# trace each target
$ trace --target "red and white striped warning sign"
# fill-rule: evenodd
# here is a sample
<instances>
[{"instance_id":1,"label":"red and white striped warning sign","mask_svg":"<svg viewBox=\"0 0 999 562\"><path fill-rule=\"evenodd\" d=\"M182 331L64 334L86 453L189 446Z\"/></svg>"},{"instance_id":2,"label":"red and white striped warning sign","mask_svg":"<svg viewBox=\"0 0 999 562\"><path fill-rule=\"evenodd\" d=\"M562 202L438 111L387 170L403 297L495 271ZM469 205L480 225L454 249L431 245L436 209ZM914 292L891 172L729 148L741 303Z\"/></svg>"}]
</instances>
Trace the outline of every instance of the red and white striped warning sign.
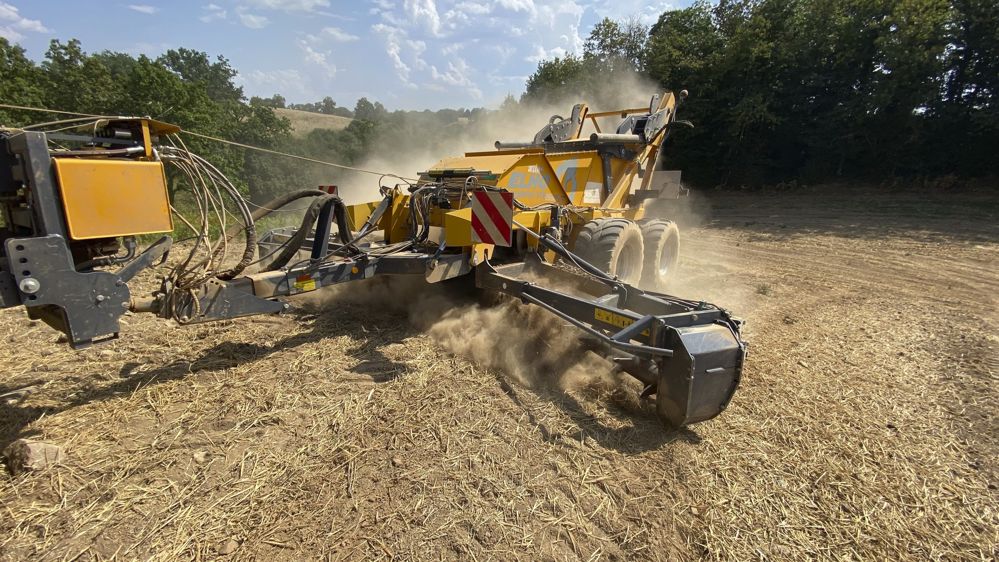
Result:
<instances>
[{"instance_id":1,"label":"red and white striped warning sign","mask_svg":"<svg viewBox=\"0 0 999 562\"><path fill-rule=\"evenodd\" d=\"M491 191L472 191L472 221L473 241L480 243L487 243L507 247L512 245L513 199L513 194L509 192Z\"/></svg>"}]
</instances>

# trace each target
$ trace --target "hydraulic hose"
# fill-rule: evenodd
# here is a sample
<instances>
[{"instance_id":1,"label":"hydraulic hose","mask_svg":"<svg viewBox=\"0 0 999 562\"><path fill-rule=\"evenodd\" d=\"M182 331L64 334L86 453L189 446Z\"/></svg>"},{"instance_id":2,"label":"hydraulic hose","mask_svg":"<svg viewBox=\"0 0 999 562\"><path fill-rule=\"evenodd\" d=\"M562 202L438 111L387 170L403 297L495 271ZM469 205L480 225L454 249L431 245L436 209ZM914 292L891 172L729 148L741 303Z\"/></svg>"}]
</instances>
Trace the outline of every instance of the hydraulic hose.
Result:
<instances>
[{"instance_id":1,"label":"hydraulic hose","mask_svg":"<svg viewBox=\"0 0 999 562\"><path fill-rule=\"evenodd\" d=\"M320 191L321 195L316 196L306 211L300 227L295 233L284 245L284 249L278 257L263 269L263 271L273 271L281 268L288 264L301 247L303 243L309 235L325 203L331 200L335 200L337 205L342 207L339 197ZM277 207L270 207L263 216ZM301 195L299 198L309 195Z\"/></svg>"},{"instance_id":2,"label":"hydraulic hose","mask_svg":"<svg viewBox=\"0 0 999 562\"><path fill-rule=\"evenodd\" d=\"M325 192L317 189L305 189L284 194L268 202L252 211L250 215L251 222L255 222L263 218L289 204L297 200L309 197L317 197L329 194ZM237 268L233 268L218 277L224 280L231 279L239 274L234 272ZM229 229L226 233L226 237L232 237L238 234L243 226L238 225ZM255 246L256 238L254 234L252 247L248 244L250 256L250 260L247 264L252 263L252 257L255 252ZM237 269L241 272L246 266ZM241 264L245 261L246 255L244 255L244 260L241 260Z\"/></svg>"},{"instance_id":3,"label":"hydraulic hose","mask_svg":"<svg viewBox=\"0 0 999 562\"><path fill-rule=\"evenodd\" d=\"M305 189L284 194L268 202L256 209L252 213L252 217L254 221L258 220L283 207L298 199L328 195L327 192L317 189Z\"/></svg>"}]
</instances>

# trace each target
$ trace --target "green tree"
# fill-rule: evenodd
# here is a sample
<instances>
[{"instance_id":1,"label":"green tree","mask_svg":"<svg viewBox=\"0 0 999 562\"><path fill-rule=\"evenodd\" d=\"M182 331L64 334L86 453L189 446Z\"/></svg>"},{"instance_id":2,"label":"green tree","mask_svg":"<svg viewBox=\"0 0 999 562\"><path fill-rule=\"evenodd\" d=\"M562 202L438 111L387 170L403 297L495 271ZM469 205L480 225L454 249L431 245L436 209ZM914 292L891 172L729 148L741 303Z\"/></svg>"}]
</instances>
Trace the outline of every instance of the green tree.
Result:
<instances>
[{"instance_id":1,"label":"green tree","mask_svg":"<svg viewBox=\"0 0 999 562\"><path fill-rule=\"evenodd\" d=\"M121 84L114 81L109 70L101 60L86 55L78 40L74 39L64 44L57 40L52 41L41 66L44 73L42 85L46 100L50 107L66 111L73 111L91 114L102 114L115 113L116 102L124 97Z\"/></svg>"},{"instance_id":2,"label":"green tree","mask_svg":"<svg viewBox=\"0 0 999 562\"><path fill-rule=\"evenodd\" d=\"M587 68L582 58L571 55L541 61L537 69L528 79L522 101L548 103L559 101L590 89L593 74Z\"/></svg>"},{"instance_id":3,"label":"green tree","mask_svg":"<svg viewBox=\"0 0 999 562\"><path fill-rule=\"evenodd\" d=\"M641 70L644 63L644 52L649 28L634 19L624 22L620 22L607 18L598 22L590 33L584 44L584 55L594 58L611 67L623 65L630 69Z\"/></svg>"},{"instance_id":4,"label":"green tree","mask_svg":"<svg viewBox=\"0 0 999 562\"><path fill-rule=\"evenodd\" d=\"M383 105L379 102L371 102L366 97L362 97L356 103L354 111L354 119L372 122L378 122L383 120L387 115L387 111Z\"/></svg>"},{"instance_id":5,"label":"green tree","mask_svg":"<svg viewBox=\"0 0 999 562\"><path fill-rule=\"evenodd\" d=\"M331 97L327 96L319 103L318 112L325 114L333 114L337 108L336 103Z\"/></svg>"},{"instance_id":6,"label":"green tree","mask_svg":"<svg viewBox=\"0 0 999 562\"><path fill-rule=\"evenodd\" d=\"M275 94L268 98L263 98L255 96L250 98L250 105L260 105L273 108L284 108L286 105L286 101L284 97L279 94Z\"/></svg>"},{"instance_id":7,"label":"green tree","mask_svg":"<svg viewBox=\"0 0 999 562\"><path fill-rule=\"evenodd\" d=\"M237 74L236 70L232 68L228 60L219 55L213 63L206 53L183 48L170 50L159 57L158 62L170 70L176 73L185 81L202 85L213 100L222 101L238 102L244 99L242 88L235 85L234 80Z\"/></svg>"},{"instance_id":8,"label":"green tree","mask_svg":"<svg viewBox=\"0 0 999 562\"><path fill-rule=\"evenodd\" d=\"M17 45L11 45L7 39L0 37L0 100L7 104L31 107L44 106L45 100L42 71L30 60L26 57L24 49ZM38 118L38 113L16 110L0 109L0 124L9 126L14 125L23 125L34 121Z\"/></svg>"}]
</instances>

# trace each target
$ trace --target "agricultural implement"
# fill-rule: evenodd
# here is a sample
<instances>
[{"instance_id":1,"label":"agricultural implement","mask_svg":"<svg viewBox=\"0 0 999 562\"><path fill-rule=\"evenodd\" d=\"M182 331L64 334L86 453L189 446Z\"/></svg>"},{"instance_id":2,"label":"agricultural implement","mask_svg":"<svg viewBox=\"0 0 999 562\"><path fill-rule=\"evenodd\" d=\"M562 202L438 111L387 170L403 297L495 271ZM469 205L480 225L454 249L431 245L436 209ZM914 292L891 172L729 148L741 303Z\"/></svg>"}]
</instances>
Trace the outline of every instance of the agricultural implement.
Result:
<instances>
[{"instance_id":1,"label":"agricultural implement","mask_svg":"<svg viewBox=\"0 0 999 562\"><path fill-rule=\"evenodd\" d=\"M645 216L648 203L670 192L670 174L657 173L665 141L675 125L679 99L670 93L653 97L649 106L591 113L585 104L576 105L567 117L555 116L529 141L496 143L495 149L442 160L416 178L380 188L381 200L348 205L335 193L317 189L295 191L254 209L220 171L185 147L177 127L147 118L107 117L62 121L46 127L0 131L0 203L4 222L0 260L0 307L24 306L28 314L62 332L76 349L118 337L120 317L127 311L153 313L185 324L283 312L289 305L279 299L383 275L423 275L428 283L473 282L480 289L501 293L542 308L577 328L591 345L644 384L643 397L655 397L658 415L674 428L710 419L725 409L737 387L745 355L739 321L717 306L670 296L664 292L677 264L680 237L673 221ZM190 253L170 267L157 290L148 296L133 296L128 284L140 271L164 262L171 247L175 216L196 234L182 249ZM258 233L254 224L263 217L294 202L308 202L301 225ZM188 219L172 205L167 173L192 193L198 218ZM601 131L600 121L617 121L614 131ZM220 226L213 233L208 226L214 216ZM150 241L141 252L139 240Z\"/></svg>"}]
</instances>

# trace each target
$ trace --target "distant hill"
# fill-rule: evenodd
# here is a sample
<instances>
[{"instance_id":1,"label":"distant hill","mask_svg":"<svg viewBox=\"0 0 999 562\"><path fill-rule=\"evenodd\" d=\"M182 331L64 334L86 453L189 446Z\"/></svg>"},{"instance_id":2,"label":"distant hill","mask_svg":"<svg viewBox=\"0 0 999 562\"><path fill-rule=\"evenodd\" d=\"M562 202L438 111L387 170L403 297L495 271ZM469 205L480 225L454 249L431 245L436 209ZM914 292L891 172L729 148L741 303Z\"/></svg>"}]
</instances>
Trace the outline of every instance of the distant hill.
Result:
<instances>
[{"instance_id":1,"label":"distant hill","mask_svg":"<svg viewBox=\"0 0 999 562\"><path fill-rule=\"evenodd\" d=\"M344 129L351 123L352 119L346 117L316 113L284 108L279 108L275 110L279 116L286 117L291 123L294 136L304 136L315 129L323 129L340 130Z\"/></svg>"}]
</instances>

